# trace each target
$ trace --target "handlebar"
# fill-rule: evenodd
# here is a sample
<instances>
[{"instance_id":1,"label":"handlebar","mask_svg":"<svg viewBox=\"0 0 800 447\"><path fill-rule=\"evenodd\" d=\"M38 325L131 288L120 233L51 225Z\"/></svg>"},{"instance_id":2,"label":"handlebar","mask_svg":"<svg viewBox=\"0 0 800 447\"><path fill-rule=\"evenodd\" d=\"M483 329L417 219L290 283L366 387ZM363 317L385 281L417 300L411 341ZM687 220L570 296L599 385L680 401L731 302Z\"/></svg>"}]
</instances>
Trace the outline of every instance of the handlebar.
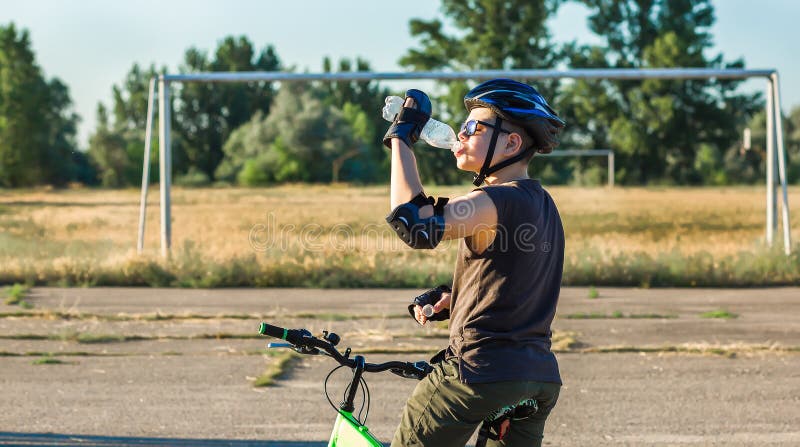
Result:
<instances>
[{"instance_id":1,"label":"handlebar","mask_svg":"<svg viewBox=\"0 0 800 447\"><path fill-rule=\"evenodd\" d=\"M349 347L344 355L336 349L335 344L328 340L338 340L338 335L331 333L326 335L326 340L315 337L308 331L304 329L288 329L261 322L259 329L259 334L286 340L299 352L305 354L317 354L324 353L331 357L341 365L352 369L357 367L357 360L349 358ZM367 372L380 372L389 370L403 377L421 379L434 369L426 362L422 361L414 362L391 361L377 364L364 363L363 370Z\"/></svg>"}]
</instances>

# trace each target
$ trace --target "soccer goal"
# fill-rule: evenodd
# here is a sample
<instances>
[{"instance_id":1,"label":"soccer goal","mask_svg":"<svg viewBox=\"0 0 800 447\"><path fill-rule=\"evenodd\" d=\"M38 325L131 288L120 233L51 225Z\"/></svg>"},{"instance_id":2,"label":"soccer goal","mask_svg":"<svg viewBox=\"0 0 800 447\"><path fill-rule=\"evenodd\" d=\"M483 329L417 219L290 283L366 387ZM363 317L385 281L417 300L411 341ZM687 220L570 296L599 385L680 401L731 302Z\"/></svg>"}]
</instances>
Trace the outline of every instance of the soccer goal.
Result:
<instances>
[{"instance_id":1,"label":"soccer goal","mask_svg":"<svg viewBox=\"0 0 800 447\"><path fill-rule=\"evenodd\" d=\"M175 83L202 82L222 83L266 81L271 82L283 82L403 80L486 80L496 78L510 78L535 80L550 79L638 80L655 79L689 80L694 79L737 79L762 78L766 80L767 148L766 183L766 221L765 238L768 245L772 246L775 232L778 228L778 200L776 184L780 184L782 195L781 203L784 251L788 256L791 252L791 241L786 172L786 160L782 130L780 104L779 79L777 70L676 68L659 69L582 69L558 71L554 70L487 70L463 72L399 72L391 73L369 72L323 73L248 72L223 72L162 75L150 80L147 114L137 251L143 252L147 196L149 179L149 164L153 123L153 105L157 99L158 107L159 165L161 244L161 254L166 257L170 254L171 240L171 211L170 196L171 174L170 121L170 84ZM609 181L613 181L613 158L610 158ZM156 100L156 84L158 96Z\"/></svg>"}]
</instances>

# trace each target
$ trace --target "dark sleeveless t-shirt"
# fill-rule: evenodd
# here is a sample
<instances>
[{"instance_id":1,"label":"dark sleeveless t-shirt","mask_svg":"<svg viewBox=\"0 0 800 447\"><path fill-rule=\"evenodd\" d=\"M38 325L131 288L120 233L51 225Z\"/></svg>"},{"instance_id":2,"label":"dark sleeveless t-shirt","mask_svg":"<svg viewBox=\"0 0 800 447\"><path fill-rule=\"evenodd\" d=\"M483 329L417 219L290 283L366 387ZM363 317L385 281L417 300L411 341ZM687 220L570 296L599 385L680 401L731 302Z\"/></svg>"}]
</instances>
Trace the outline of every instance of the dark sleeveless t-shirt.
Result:
<instances>
[{"instance_id":1,"label":"dark sleeveless t-shirt","mask_svg":"<svg viewBox=\"0 0 800 447\"><path fill-rule=\"evenodd\" d=\"M562 276L564 251L564 234L561 220L554 202L537 180L527 179L478 188L488 194L497 209L498 223L495 239L483 253L477 255L468 247L466 239L460 241L451 301L450 338L446 356L458 358L462 381L466 383L480 383L525 380L561 383L557 361L551 350L551 323L555 314Z\"/></svg>"}]
</instances>

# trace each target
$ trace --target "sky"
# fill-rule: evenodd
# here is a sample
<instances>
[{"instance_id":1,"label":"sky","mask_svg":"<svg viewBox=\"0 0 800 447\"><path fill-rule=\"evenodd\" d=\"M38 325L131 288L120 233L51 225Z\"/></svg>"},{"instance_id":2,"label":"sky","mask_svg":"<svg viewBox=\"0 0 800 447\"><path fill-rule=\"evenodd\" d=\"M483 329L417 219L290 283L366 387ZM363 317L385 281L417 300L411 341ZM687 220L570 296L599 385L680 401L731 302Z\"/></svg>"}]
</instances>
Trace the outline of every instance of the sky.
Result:
<instances>
[{"instance_id":1,"label":"sky","mask_svg":"<svg viewBox=\"0 0 800 447\"><path fill-rule=\"evenodd\" d=\"M369 61L374 71L404 71L396 62L408 49L419 46L418 41L410 36L408 23L411 18L442 18L437 0L382 1L370 0L314 0L296 1L236 0L219 1L211 0L73 0L0 0L0 26L10 22L29 31L37 61L48 79L57 77L67 84L77 112L81 117L78 135L79 146L86 149L89 134L94 130L98 101L110 105L112 85L120 84L133 64L167 66L170 72L177 72L186 49L194 47L212 52L223 37L246 35L259 51L269 43L274 46L284 66L295 66L299 71L320 72L325 55L333 59L361 57ZM726 61L743 58L748 69L776 68L781 78L781 99L784 112L800 104L800 62L795 44L800 38L800 0L713 0L717 19L712 29L715 45L710 54L722 53ZM559 42L600 43L586 28L587 9L580 5L567 2L549 22L554 39ZM755 79L742 84L743 91L765 91L765 80Z\"/></svg>"}]
</instances>

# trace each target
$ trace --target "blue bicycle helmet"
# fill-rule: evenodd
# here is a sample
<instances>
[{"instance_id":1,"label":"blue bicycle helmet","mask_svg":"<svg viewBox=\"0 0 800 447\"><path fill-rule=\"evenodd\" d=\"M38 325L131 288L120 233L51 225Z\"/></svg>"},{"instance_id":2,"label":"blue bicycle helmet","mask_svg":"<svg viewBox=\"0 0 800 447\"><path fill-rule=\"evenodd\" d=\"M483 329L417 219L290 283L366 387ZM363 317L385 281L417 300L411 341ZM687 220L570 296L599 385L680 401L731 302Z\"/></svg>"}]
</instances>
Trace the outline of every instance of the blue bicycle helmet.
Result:
<instances>
[{"instance_id":1,"label":"blue bicycle helmet","mask_svg":"<svg viewBox=\"0 0 800 447\"><path fill-rule=\"evenodd\" d=\"M559 145L558 134L565 127L565 123L548 104L542 95L534 88L526 84L509 79L494 79L480 84L468 92L464 98L464 104L468 111L480 107L488 108L497 115L496 127L500 129L500 123L504 120L523 127L534 141L533 146L528 148L520 154L495 166L489 167L494 152L498 131L494 131L486 159L480 172L475 176L474 183L477 187L483 182L486 176L524 158L534 149L540 153L549 153Z\"/></svg>"}]
</instances>

